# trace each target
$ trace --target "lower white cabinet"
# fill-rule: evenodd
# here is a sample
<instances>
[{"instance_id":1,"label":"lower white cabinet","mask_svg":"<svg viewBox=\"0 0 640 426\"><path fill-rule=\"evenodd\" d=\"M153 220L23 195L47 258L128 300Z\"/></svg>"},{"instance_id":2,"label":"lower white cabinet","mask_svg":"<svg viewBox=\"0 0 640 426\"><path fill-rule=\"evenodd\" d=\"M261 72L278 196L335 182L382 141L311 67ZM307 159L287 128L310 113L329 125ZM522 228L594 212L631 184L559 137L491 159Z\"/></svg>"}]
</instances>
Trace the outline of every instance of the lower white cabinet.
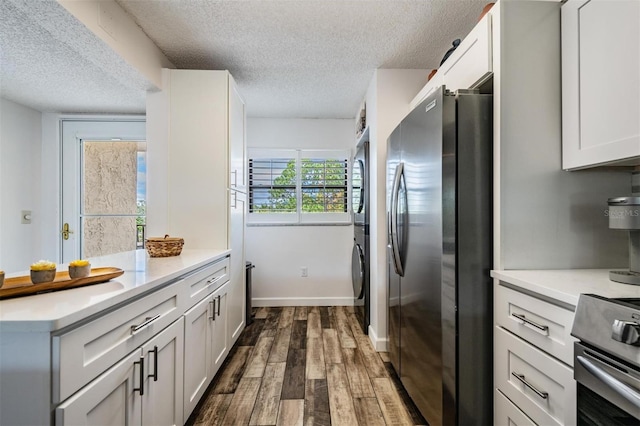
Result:
<instances>
[{"instance_id":1,"label":"lower white cabinet","mask_svg":"<svg viewBox=\"0 0 640 426\"><path fill-rule=\"evenodd\" d=\"M97 378L58 407L55 412L56 425L178 425L182 424L182 406L175 396L182 394L182 379L183 318L181 318Z\"/></svg>"},{"instance_id":2,"label":"lower white cabinet","mask_svg":"<svg viewBox=\"0 0 640 426\"><path fill-rule=\"evenodd\" d=\"M494 396L495 398L495 409L494 424L497 426L535 426L535 423L528 417L516 406L497 389Z\"/></svg>"},{"instance_id":3,"label":"lower white cabinet","mask_svg":"<svg viewBox=\"0 0 640 426\"><path fill-rule=\"evenodd\" d=\"M517 285L498 280L495 286L494 297L494 317L496 322L494 343L495 424L533 424L563 426L576 424L576 383L573 377L573 344L575 340L570 334L574 313L566 303L554 300L548 296L521 289Z\"/></svg>"},{"instance_id":4,"label":"lower white cabinet","mask_svg":"<svg viewBox=\"0 0 640 426\"><path fill-rule=\"evenodd\" d=\"M184 333L185 337L184 352L185 359L184 380L184 413L183 422L185 422L206 390L212 379L227 355L229 350L227 327L227 293L229 284L228 282L206 297L185 313Z\"/></svg>"}]
</instances>

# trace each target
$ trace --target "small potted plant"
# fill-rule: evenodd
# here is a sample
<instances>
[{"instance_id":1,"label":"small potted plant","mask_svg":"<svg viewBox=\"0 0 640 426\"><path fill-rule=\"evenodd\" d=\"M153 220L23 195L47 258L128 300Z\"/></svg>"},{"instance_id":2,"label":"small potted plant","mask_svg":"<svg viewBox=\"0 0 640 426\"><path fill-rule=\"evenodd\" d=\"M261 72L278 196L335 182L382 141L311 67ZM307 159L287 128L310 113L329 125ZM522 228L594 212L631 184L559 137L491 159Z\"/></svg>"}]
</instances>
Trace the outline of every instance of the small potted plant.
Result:
<instances>
[{"instance_id":1,"label":"small potted plant","mask_svg":"<svg viewBox=\"0 0 640 426\"><path fill-rule=\"evenodd\" d=\"M81 278L89 276L91 271L91 266L89 260L78 259L80 260L75 260L69 263L69 276L73 279L77 278Z\"/></svg>"},{"instance_id":2,"label":"small potted plant","mask_svg":"<svg viewBox=\"0 0 640 426\"><path fill-rule=\"evenodd\" d=\"M30 270L30 274L32 283L34 284L50 282L54 281L56 274L56 264L53 262L45 260L41 260L31 265Z\"/></svg>"}]
</instances>

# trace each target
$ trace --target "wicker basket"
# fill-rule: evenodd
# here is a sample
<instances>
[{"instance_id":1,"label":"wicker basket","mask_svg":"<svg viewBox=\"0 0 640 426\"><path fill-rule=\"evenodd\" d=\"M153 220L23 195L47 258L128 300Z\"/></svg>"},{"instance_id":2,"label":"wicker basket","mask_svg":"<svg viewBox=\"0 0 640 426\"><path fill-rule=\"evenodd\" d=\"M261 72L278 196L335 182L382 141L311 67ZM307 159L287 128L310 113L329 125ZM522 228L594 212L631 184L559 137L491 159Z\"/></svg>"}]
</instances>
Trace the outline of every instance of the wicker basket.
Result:
<instances>
[{"instance_id":1,"label":"wicker basket","mask_svg":"<svg viewBox=\"0 0 640 426\"><path fill-rule=\"evenodd\" d=\"M169 237L169 235L165 235L165 237L153 237L145 240L145 246L150 257L167 257L180 255L184 242L184 238L179 238Z\"/></svg>"}]
</instances>

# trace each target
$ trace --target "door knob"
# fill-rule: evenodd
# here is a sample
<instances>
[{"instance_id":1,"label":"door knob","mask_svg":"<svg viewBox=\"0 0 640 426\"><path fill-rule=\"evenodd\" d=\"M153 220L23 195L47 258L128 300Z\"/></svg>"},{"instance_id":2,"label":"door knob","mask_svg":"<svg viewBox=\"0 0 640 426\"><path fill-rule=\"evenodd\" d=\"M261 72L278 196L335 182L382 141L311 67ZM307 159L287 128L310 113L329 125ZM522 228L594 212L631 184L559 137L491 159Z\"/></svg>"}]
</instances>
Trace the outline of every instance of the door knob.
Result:
<instances>
[{"instance_id":1,"label":"door knob","mask_svg":"<svg viewBox=\"0 0 640 426\"><path fill-rule=\"evenodd\" d=\"M61 233L63 237L64 240L68 240L71 233L73 233L73 231L70 231L68 223L64 223L63 226Z\"/></svg>"}]
</instances>

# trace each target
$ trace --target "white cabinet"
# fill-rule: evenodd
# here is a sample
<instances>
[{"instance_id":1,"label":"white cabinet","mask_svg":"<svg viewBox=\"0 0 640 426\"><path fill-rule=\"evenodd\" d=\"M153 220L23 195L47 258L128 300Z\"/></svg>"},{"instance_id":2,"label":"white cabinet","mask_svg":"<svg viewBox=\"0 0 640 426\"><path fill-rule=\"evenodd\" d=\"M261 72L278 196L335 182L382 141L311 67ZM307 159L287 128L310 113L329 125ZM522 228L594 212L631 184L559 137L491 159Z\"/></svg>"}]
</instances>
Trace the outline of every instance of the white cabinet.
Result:
<instances>
[{"instance_id":1,"label":"white cabinet","mask_svg":"<svg viewBox=\"0 0 640 426\"><path fill-rule=\"evenodd\" d=\"M563 169L573 169L606 164L640 165L640 3L636 0L568 0L562 7L562 83Z\"/></svg>"},{"instance_id":2,"label":"white cabinet","mask_svg":"<svg viewBox=\"0 0 640 426\"><path fill-rule=\"evenodd\" d=\"M246 118L245 103L232 76L228 71L194 70L169 70L170 84L167 89L168 117L148 115L147 120L153 128L163 127L168 134L167 149L167 193L166 206L154 205L154 211L166 208L167 233L185 238L185 248L215 248L224 247L232 249L229 268L230 284L228 296L228 303L230 308L229 335L233 342L238 338L244 326L245 291L244 223L247 176L245 164L246 160Z\"/></svg>"},{"instance_id":3,"label":"white cabinet","mask_svg":"<svg viewBox=\"0 0 640 426\"><path fill-rule=\"evenodd\" d=\"M522 291L518 287L500 281L495 285L494 304L496 326L494 336L494 381L496 388L495 411L496 424L507 424L506 419L519 418L518 424L572 425L576 423L576 383L573 378L573 344L575 340L570 334L574 313L565 303L552 301L547 297Z\"/></svg>"},{"instance_id":4,"label":"white cabinet","mask_svg":"<svg viewBox=\"0 0 640 426\"><path fill-rule=\"evenodd\" d=\"M228 296L228 316L229 344L232 345L237 341L245 325L245 316L246 306L245 302L246 294L245 278L246 273L244 249L244 236L246 213L246 194L240 191L230 190L229 194L230 200L229 228L230 236L229 247L232 251L230 270L231 271Z\"/></svg>"},{"instance_id":5,"label":"white cabinet","mask_svg":"<svg viewBox=\"0 0 640 426\"><path fill-rule=\"evenodd\" d=\"M493 70L492 41L492 15L489 11L465 38L418 94L410 103L410 109L414 108L440 86L445 85L448 90L455 91L459 89L467 89L476 87L485 81L491 74Z\"/></svg>"},{"instance_id":6,"label":"white cabinet","mask_svg":"<svg viewBox=\"0 0 640 426\"><path fill-rule=\"evenodd\" d=\"M229 349L227 334L227 291L229 287L228 282L211 294L203 299L191 309L185 313L185 349L184 354L185 358L184 381L184 421L186 421L204 393L223 361Z\"/></svg>"},{"instance_id":7,"label":"white cabinet","mask_svg":"<svg viewBox=\"0 0 640 426\"><path fill-rule=\"evenodd\" d=\"M175 425L182 424L182 403L176 397L182 394L182 385L183 320L179 319L169 327L142 347L137 349L58 407L55 416L57 425Z\"/></svg>"}]
</instances>

